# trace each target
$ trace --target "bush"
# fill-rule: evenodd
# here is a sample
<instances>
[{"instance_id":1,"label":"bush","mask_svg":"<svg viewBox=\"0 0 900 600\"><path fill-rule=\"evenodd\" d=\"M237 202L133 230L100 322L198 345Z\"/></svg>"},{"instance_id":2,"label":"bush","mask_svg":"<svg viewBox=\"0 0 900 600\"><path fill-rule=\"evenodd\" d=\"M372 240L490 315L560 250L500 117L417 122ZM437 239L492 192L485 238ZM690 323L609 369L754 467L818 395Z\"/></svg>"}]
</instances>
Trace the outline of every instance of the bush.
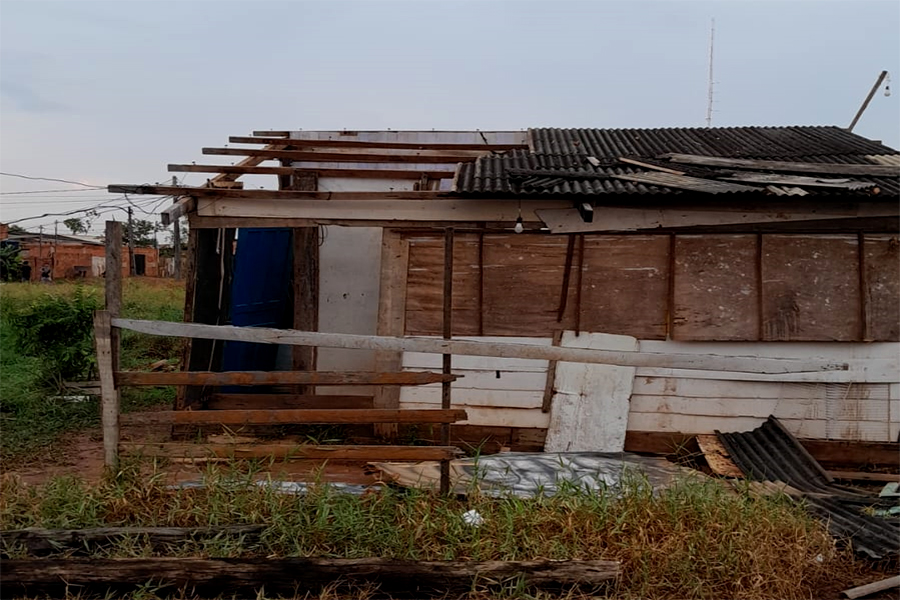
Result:
<instances>
[{"instance_id":1,"label":"bush","mask_svg":"<svg viewBox=\"0 0 900 600\"><path fill-rule=\"evenodd\" d=\"M93 345L93 312L100 307L97 299L79 286L70 297L63 297L52 294L43 294L8 316L18 348L24 354L41 359L42 376L48 382L67 380L89 379L96 363Z\"/></svg>"}]
</instances>

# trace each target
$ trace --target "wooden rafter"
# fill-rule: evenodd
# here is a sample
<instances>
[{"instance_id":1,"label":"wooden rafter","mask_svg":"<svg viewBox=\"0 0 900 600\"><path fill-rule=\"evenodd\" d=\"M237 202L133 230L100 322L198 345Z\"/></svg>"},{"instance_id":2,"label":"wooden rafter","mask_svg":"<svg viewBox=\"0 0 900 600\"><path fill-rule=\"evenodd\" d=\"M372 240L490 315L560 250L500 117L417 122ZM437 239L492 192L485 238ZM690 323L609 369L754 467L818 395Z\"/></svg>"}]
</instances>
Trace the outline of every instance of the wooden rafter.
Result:
<instances>
[{"instance_id":1,"label":"wooden rafter","mask_svg":"<svg viewBox=\"0 0 900 600\"><path fill-rule=\"evenodd\" d=\"M264 200L269 199L319 200L426 200L455 197L451 192L437 191L402 191L380 192L338 192L316 191L276 190L267 189L251 190L220 188L136 185L114 184L107 186L110 193L123 193L153 195L191 196L201 198L210 198L225 197L232 199Z\"/></svg>"},{"instance_id":2,"label":"wooden rafter","mask_svg":"<svg viewBox=\"0 0 900 600\"><path fill-rule=\"evenodd\" d=\"M168 164L168 172L177 172L222 173L238 175L250 174L259 175L289 175L311 173L316 173L320 177L411 179L418 180L422 175L426 175L431 179L452 179L456 171L450 170L378 169L344 169L260 166L217 165L177 164Z\"/></svg>"},{"instance_id":3,"label":"wooden rafter","mask_svg":"<svg viewBox=\"0 0 900 600\"><path fill-rule=\"evenodd\" d=\"M527 148L527 144L506 143L459 143L445 142L441 143L397 142L330 139L326 140L318 139L286 139L282 137L252 137L232 136L228 138L230 143L253 144L274 144L281 145L286 144L294 148L352 148L398 150L443 150L456 151L460 150L483 151L503 151L522 148Z\"/></svg>"},{"instance_id":4,"label":"wooden rafter","mask_svg":"<svg viewBox=\"0 0 900 600\"><path fill-rule=\"evenodd\" d=\"M209 155L246 156L297 161L346 162L395 163L437 164L452 164L460 162L472 161L489 151L454 150L390 150L339 148L332 147L301 150L284 150L241 148L202 148L202 154Z\"/></svg>"}]
</instances>

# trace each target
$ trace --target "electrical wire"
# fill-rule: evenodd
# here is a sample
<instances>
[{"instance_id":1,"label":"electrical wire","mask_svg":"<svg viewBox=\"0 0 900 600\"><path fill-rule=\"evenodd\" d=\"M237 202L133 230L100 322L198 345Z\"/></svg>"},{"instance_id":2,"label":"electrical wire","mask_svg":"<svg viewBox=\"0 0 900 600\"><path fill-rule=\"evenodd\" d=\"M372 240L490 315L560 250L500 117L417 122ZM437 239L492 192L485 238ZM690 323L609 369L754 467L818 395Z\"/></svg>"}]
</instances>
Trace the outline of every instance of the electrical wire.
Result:
<instances>
[{"instance_id":1,"label":"electrical wire","mask_svg":"<svg viewBox=\"0 0 900 600\"><path fill-rule=\"evenodd\" d=\"M74 185L80 185L86 187L95 188L99 187L94 185L76 181L55 178L39 177L29 176L12 173L0 172L0 175L5 176L14 177L31 180L50 181L73 184ZM98 186L102 187L106 186Z\"/></svg>"},{"instance_id":2,"label":"electrical wire","mask_svg":"<svg viewBox=\"0 0 900 600\"><path fill-rule=\"evenodd\" d=\"M0 192L0 196L36 194L45 193L70 193L75 192L79 193L92 192L106 188L103 186L95 186L90 189L62 189L44 190L24 191L4 192Z\"/></svg>"}]
</instances>

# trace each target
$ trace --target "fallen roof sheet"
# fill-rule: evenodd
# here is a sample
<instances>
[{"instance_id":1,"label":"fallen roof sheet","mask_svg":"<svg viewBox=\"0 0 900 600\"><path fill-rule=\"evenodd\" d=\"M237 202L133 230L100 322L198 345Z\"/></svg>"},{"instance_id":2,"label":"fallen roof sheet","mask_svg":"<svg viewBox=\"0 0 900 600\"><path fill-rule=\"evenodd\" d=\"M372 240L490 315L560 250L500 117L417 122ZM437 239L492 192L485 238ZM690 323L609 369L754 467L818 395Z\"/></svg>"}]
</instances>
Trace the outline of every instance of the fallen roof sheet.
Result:
<instances>
[{"instance_id":1,"label":"fallen roof sheet","mask_svg":"<svg viewBox=\"0 0 900 600\"><path fill-rule=\"evenodd\" d=\"M834 484L830 476L776 418L770 416L764 424L750 432L730 433L715 432L731 460L748 478L758 481L780 481L802 492L810 512L826 521L830 532L835 537L849 540L855 550L876 559L900 553L900 531L885 520L864 513L865 507L885 505L885 499L859 493L855 490Z\"/></svg>"},{"instance_id":2,"label":"fallen roof sheet","mask_svg":"<svg viewBox=\"0 0 900 600\"><path fill-rule=\"evenodd\" d=\"M703 477L698 472L675 465L662 458L647 457L626 453L503 453L477 458L456 459L450 462L451 486L456 494L467 494L475 484L482 493L496 497L511 495L520 497L551 496L563 485L574 485L589 490L620 486L630 477L645 478L655 491L667 487L681 477ZM440 463L436 462L413 463L370 463L370 467L381 473L385 480L407 487L438 489L440 478Z\"/></svg>"}]
</instances>

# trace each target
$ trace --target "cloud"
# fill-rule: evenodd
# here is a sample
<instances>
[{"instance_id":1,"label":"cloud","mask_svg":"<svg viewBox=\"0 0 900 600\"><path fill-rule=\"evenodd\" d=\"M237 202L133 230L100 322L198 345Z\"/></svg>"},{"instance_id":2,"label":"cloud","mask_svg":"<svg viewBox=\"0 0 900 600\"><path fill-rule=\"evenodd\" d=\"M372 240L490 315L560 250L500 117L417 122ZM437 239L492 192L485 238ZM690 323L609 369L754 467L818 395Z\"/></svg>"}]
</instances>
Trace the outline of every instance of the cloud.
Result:
<instances>
[{"instance_id":1,"label":"cloud","mask_svg":"<svg viewBox=\"0 0 900 600\"><path fill-rule=\"evenodd\" d=\"M48 70L44 67L52 64L48 56L35 53L26 53L4 50L0 64L0 96L3 100L4 108L10 107L23 112L44 113L64 110L66 106L57 99L60 89L48 89L48 77L41 76Z\"/></svg>"}]
</instances>

